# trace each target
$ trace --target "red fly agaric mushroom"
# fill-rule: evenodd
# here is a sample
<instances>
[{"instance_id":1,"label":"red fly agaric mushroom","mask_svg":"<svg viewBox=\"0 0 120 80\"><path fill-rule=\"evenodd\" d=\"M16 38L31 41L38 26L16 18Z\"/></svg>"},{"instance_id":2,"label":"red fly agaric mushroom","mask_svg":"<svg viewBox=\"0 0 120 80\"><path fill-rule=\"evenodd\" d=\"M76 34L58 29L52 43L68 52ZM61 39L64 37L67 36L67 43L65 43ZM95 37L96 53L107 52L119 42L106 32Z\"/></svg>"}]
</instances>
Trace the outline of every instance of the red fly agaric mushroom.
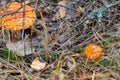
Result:
<instances>
[{"instance_id":1,"label":"red fly agaric mushroom","mask_svg":"<svg viewBox=\"0 0 120 80\"><path fill-rule=\"evenodd\" d=\"M98 60L103 54L102 52L102 48L98 45L94 44L89 44L85 49L84 53L88 59L94 60Z\"/></svg>"},{"instance_id":2,"label":"red fly agaric mushroom","mask_svg":"<svg viewBox=\"0 0 120 80\"><path fill-rule=\"evenodd\" d=\"M34 23L36 19L36 15L34 10L33 9L33 8L28 5L22 5L22 3L15 2L11 2L13 3L3 5L1 8L0 15L3 14L7 14L3 16L2 17L0 21L0 26L1 26L6 29L11 30L17 30L26 29L33 25L33 23Z\"/></svg>"}]
</instances>

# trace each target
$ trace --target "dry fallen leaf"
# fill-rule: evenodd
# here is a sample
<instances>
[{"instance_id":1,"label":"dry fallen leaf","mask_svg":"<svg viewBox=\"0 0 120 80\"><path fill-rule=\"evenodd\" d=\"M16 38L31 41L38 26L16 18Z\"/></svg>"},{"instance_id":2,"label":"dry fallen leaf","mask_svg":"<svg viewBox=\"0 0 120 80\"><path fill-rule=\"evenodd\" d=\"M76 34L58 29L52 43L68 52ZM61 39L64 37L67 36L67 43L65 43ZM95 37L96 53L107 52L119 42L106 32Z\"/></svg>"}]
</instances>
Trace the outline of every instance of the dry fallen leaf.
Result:
<instances>
[{"instance_id":1,"label":"dry fallen leaf","mask_svg":"<svg viewBox=\"0 0 120 80\"><path fill-rule=\"evenodd\" d=\"M23 40L18 41L13 43L14 42L10 42L6 43L6 45L7 49L13 52L14 54L15 52L17 56L23 56L31 54L33 54L35 50L33 49L35 48L31 47L30 40L27 36L25 39L25 41Z\"/></svg>"},{"instance_id":2,"label":"dry fallen leaf","mask_svg":"<svg viewBox=\"0 0 120 80\"><path fill-rule=\"evenodd\" d=\"M42 70L46 65L46 63L42 62L40 62L38 58L39 57L35 58L30 66L34 69L38 71L38 70Z\"/></svg>"},{"instance_id":3,"label":"dry fallen leaf","mask_svg":"<svg viewBox=\"0 0 120 80\"><path fill-rule=\"evenodd\" d=\"M58 4L59 5L65 6L67 1L65 0L61 1L59 1Z\"/></svg>"},{"instance_id":4,"label":"dry fallen leaf","mask_svg":"<svg viewBox=\"0 0 120 80\"><path fill-rule=\"evenodd\" d=\"M74 57L79 57L81 55L78 53L76 53L70 56Z\"/></svg>"},{"instance_id":5,"label":"dry fallen leaf","mask_svg":"<svg viewBox=\"0 0 120 80\"><path fill-rule=\"evenodd\" d=\"M56 20L60 19L65 17L67 13L66 8L62 6L65 6L67 1L63 0L64 1L60 1L59 0L58 5L61 5L56 13L52 19L53 21Z\"/></svg>"},{"instance_id":6,"label":"dry fallen leaf","mask_svg":"<svg viewBox=\"0 0 120 80\"><path fill-rule=\"evenodd\" d=\"M77 9L78 12L84 13L85 11L85 9L79 6Z\"/></svg>"},{"instance_id":7,"label":"dry fallen leaf","mask_svg":"<svg viewBox=\"0 0 120 80\"><path fill-rule=\"evenodd\" d=\"M59 38L59 35L55 34L57 35L53 35L48 38L48 42L52 42L50 41L55 40Z\"/></svg>"},{"instance_id":8,"label":"dry fallen leaf","mask_svg":"<svg viewBox=\"0 0 120 80\"><path fill-rule=\"evenodd\" d=\"M0 64L0 70L4 65L1 61Z\"/></svg>"}]
</instances>

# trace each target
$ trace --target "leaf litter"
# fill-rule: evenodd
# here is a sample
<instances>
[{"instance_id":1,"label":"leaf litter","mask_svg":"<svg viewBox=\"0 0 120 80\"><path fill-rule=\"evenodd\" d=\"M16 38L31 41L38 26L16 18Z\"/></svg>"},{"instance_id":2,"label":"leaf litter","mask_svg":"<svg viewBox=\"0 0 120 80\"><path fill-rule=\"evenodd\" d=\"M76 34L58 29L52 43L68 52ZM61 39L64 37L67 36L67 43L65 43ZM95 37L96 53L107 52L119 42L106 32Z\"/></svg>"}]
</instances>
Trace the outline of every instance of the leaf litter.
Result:
<instances>
[{"instance_id":1,"label":"leaf litter","mask_svg":"<svg viewBox=\"0 0 120 80\"><path fill-rule=\"evenodd\" d=\"M15 75L19 75L15 77L17 77L27 79L27 78L31 79L35 79L42 80L46 79L50 80L50 79L54 80L69 79L77 80L78 78L79 80L86 79L96 79L98 80L102 78L105 79L119 79L119 63L120 59L118 58L119 54L119 36L114 36L118 34L119 30L119 19L120 21L119 14L119 1L117 0L113 1L108 1L112 7L109 8L107 12L102 13L102 17L99 17L100 21L98 21L97 16L99 16L98 12L96 16L95 11L100 9L102 8L99 8L104 6L103 2L97 1L91 0L93 1L75 0L64 0L56 1L56 3L52 2L52 0L28 0L27 4L31 5L36 10L37 18L36 23L30 28L32 29L25 30L25 31L24 35L29 37L21 43L22 40L18 39L20 40L13 42L8 41L8 37L11 35L4 33L1 29L1 34L2 34L1 38L2 44L4 43L5 45L0 47L0 51L2 55L2 53L3 47L7 47L9 43L9 50L12 51L17 54L21 52L24 59L23 59L20 64L18 61L12 62L13 61L8 61L11 64L16 66L17 70L21 69L26 72L19 74L15 74ZM101 60L96 62L89 60L86 59L83 53L84 47L90 43L93 43L101 45L104 49L104 56L100 59ZM45 34L43 22L45 22L48 36L46 40L48 40L46 43L45 38ZM14 74L12 74L5 73L5 74L6 75L2 74L3 77L7 75L9 75L6 77L11 79L13 78L15 79ZM89 20L87 16L92 13L95 14L95 15L91 15L95 18L90 19ZM43 19L41 18L39 10L40 12L41 10L43 17ZM29 61L25 61L23 60L27 58L29 58L30 62ZM26 53L29 55L23 54L25 49L26 47ZM29 69L31 69L31 68L36 71L30 72ZM20 52L18 46L22 46ZM109 63L109 65L105 66L104 65L105 63ZM13 68L9 68L14 70L13 66L8 66ZM63 49L64 51L64 56L62 53ZM3 40L3 34L5 38ZM5 61L7 61L7 57L6 59L5 57ZM28 45L26 46L24 48L24 45ZM3 55L0 56L3 57ZM33 55L35 56L30 56ZM110 61L112 62L107 62Z\"/></svg>"}]
</instances>

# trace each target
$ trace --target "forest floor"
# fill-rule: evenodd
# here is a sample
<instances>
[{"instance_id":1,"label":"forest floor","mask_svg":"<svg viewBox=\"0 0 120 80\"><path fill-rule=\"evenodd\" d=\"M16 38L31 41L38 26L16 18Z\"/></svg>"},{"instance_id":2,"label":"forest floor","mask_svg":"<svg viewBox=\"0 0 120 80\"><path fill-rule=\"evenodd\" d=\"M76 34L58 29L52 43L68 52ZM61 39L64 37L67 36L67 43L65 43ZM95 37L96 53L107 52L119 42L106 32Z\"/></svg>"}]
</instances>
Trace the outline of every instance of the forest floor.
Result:
<instances>
[{"instance_id":1,"label":"forest floor","mask_svg":"<svg viewBox=\"0 0 120 80\"><path fill-rule=\"evenodd\" d=\"M36 20L34 24L29 29L18 31L14 31L4 30L1 26L0 33L0 80L120 80L120 0L26 0L24 4L29 5L34 8L36 15ZM101 57L96 60L91 59L85 55L85 49L89 44L93 44L97 45L102 49L99 53L103 53L102 56L97 55L96 57ZM1 6L5 3L1 1L0 6ZM90 54L90 48L87 53ZM19 47L23 47L20 49L19 51ZM9 2L5 1L8 3L13 3ZM23 1L19 0L17 1Z\"/></svg>"}]
</instances>

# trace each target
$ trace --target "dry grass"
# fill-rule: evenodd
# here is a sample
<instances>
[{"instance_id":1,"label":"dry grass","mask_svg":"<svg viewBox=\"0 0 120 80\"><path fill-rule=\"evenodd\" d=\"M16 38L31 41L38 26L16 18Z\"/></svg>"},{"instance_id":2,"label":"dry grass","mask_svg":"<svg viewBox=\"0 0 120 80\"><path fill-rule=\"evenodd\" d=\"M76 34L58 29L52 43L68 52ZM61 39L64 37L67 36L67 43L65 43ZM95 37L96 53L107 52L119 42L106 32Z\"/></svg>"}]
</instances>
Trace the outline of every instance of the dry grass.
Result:
<instances>
[{"instance_id":1,"label":"dry grass","mask_svg":"<svg viewBox=\"0 0 120 80\"><path fill-rule=\"evenodd\" d=\"M66 7L67 11L67 17L59 20L53 21L51 19L56 11L57 7L56 9L57 2L53 3L54 2L49 2L46 0L38 0L39 2L32 0L28 3L35 9L37 15L37 19L35 24L30 28L32 29L25 30L25 34L27 35L31 35L32 36L31 40L34 41L32 45L36 52L35 53L37 54L26 55L25 57L21 57L17 56L5 48L5 44L8 40L3 39L3 33L2 29L1 29L0 48L0 79L3 80L119 80L120 78L120 35L119 31L120 23L120 4L114 6L109 8L107 12L104 13L102 17L100 23L97 18L92 19L88 19L86 20L88 14L93 11L95 7L99 7L103 6L103 4L99 2L95 2L95 0L68 0L68 5L63 7ZM101 45L103 48L104 55L98 61L94 61L87 59L84 55L84 49L86 45L91 44L89 43L93 43ZM32 61L35 57L39 57L40 61L48 63L47 64L47 66L43 69L39 71L36 71L31 68L30 65ZM85 8L85 13L81 13L77 12L77 7L79 6L83 6L81 7ZM108 0L110 4L111 3L114 3L120 0ZM7 32L4 36L4 37L8 35ZM74 4L71 7L70 4ZM118 25L117 27L114 25ZM79 2L74 2L77 1Z\"/></svg>"}]
</instances>

